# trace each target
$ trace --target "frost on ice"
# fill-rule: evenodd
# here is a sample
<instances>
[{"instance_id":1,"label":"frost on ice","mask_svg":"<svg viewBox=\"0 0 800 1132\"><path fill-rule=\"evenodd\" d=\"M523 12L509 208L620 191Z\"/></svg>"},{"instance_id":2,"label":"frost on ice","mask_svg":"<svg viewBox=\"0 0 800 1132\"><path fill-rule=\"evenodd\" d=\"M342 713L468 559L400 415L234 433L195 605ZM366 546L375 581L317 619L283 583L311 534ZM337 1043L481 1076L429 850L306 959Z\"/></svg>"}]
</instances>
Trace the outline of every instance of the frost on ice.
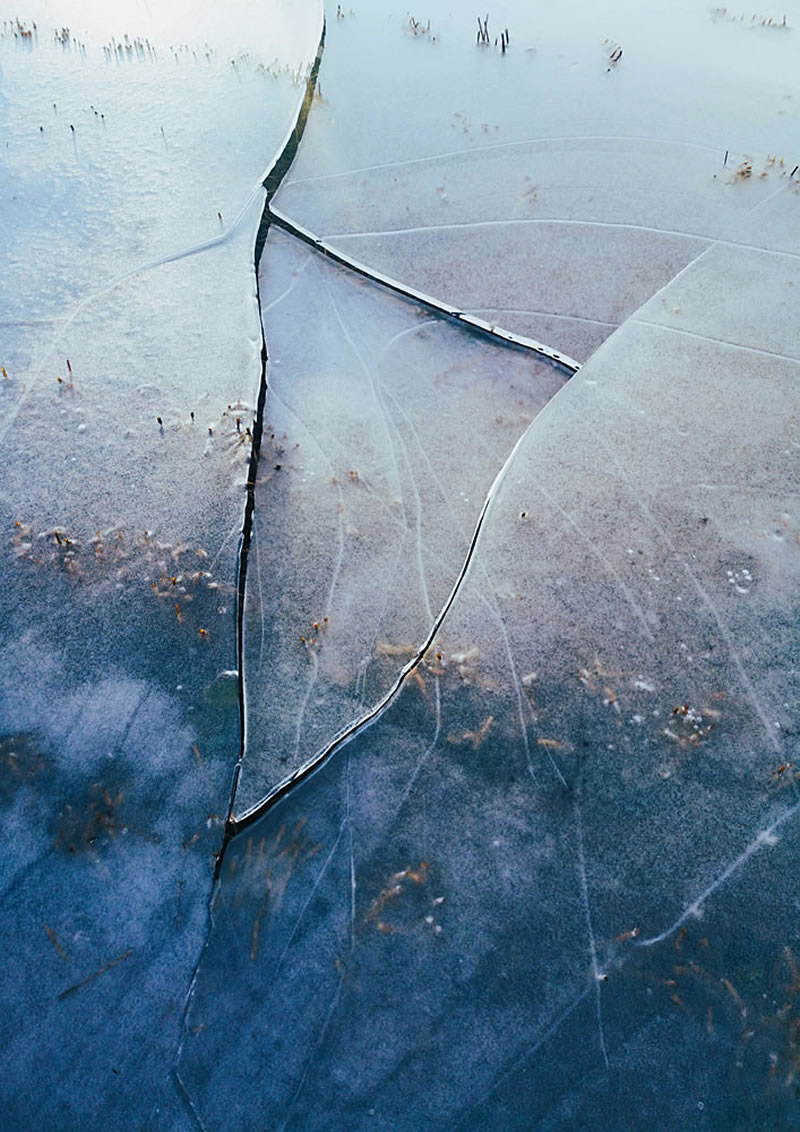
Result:
<instances>
[{"instance_id":1,"label":"frost on ice","mask_svg":"<svg viewBox=\"0 0 800 1132\"><path fill-rule=\"evenodd\" d=\"M246 745L234 812L240 816L317 755L342 729L374 707L417 654L459 575L485 495L506 457L538 411L563 384L567 375L528 351L498 347L343 271L277 228L272 230L262 259L261 294L270 355L264 429L258 475L244 627ZM430 649L423 664L432 671L459 666L457 659ZM432 694L416 669L413 679L424 701Z\"/></svg>"},{"instance_id":2,"label":"frost on ice","mask_svg":"<svg viewBox=\"0 0 800 1132\"><path fill-rule=\"evenodd\" d=\"M796 764L798 530L796 402L800 352L782 311L782 289L797 280L794 251L757 250L758 237L792 216L798 199L786 191L745 222L730 245L714 247L627 322L531 424L495 492L466 578L427 655L378 721L338 748L319 772L231 844L213 903L215 925L198 982L179 1074L211 1124L228 1106L281 1127L429 1127L635 1127L644 1121L742 1127L765 1119L788 1128L796 1116L798 956L792 850L800 811ZM748 281L730 305L706 301L706 280L731 276ZM271 1088L253 1095L242 1083L264 1078ZM763 338L784 343L779 355L758 344ZM219 985L244 987L242 998L220 993Z\"/></svg>"},{"instance_id":3,"label":"frost on ice","mask_svg":"<svg viewBox=\"0 0 800 1132\"><path fill-rule=\"evenodd\" d=\"M583 361L636 308L725 231L729 221L771 193L796 163L794 30L745 19L747 26L689 2L595 9L577 0L546 12L514 3L490 13L490 46L472 51L477 33L474 12L454 20L446 3L429 3L430 33L415 32L401 8L374 4L330 23L320 105L315 108L300 152L275 201L282 212L357 260L509 329L548 343ZM512 41L505 55L492 43L507 27ZM625 51L616 67L610 58L619 44Z\"/></svg>"},{"instance_id":4,"label":"frost on ice","mask_svg":"<svg viewBox=\"0 0 800 1132\"><path fill-rule=\"evenodd\" d=\"M260 21L258 49L240 31L234 48L210 9L183 21L178 40L160 17L120 5L98 16L79 3L2 13L0 24L0 590L0 798L2 802L2 1042L7 1062L2 1089L3 1120L22 1127L154 1126L177 1095L167 1075L178 1042L184 999L202 941L216 852L221 843L239 740L238 688L217 675L236 666L236 559L252 421L262 367L252 248L264 201L260 181L296 114L306 65L316 50L320 19L314 5L294 6L291 56L277 34L282 12Z\"/></svg>"},{"instance_id":5,"label":"frost on ice","mask_svg":"<svg viewBox=\"0 0 800 1132\"><path fill-rule=\"evenodd\" d=\"M684 88L651 123L642 139L638 92L675 87L677 66L660 54L608 71L609 55L575 46L574 27L559 40L566 58L472 56L443 18L436 43L415 36L397 11L330 18L319 103L275 208L346 255L459 307L483 312L581 357L623 324L494 463L490 503L453 602L439 620L448 574L451 515L467 523L483 423L462 465L462 433L448 430L464 396L428 399L439 339L454 358L449 326L382 323L404 308L274 227L261 264L263 315L271 354L265 418L271 443L258 486L256 569L249 565L245 641L247 736L238 812L245 820L224 861L178 1072L202 1119L212 1124L229 1108L276 1127L639 1127L642 1123L734 1125L796 1116L798 952L790 862L797 820L795 622L798 553L796 393L800 352L790 298L797 283L797 192L781 110L787 72L759 70L759 98L777 110L759 163L751 152L755 128L736 89L713 131L681 113ZM523 85L499 68L538 64L560 94L573 49L583 97L608 116L581 139L569 88L540 131L509 94ZM686 40L688 26L732 59L782 60L783 40L718 19L664 15L667 36ZM501 121L512 135L493 142L448 124L466 98L503 101L493 85L473 82L479 65L508 82ZM266 795L315 748L328 759L256 823L246 824L259 788ZM376 77L366 98L353 59L415 74L414 94L400 100ZM421 643L431 641L379 716L358 724ZM712 84L696 46L689 85ZM448 95L421 109L421 78ZM583 315L605 328L592 338L581 328ZM390 510L402 489L404 522ZM337 602L350 614L334 629Z\"/></svg>"},{"instance_id":6,"label":"frost on ice","mask_svg":"<svg viewBox=\"0 0 800 1132\"><path fill-rule=\"evenodd\" d=\"M798 435L798 188L792 46L800 12L792 0L786 19L695 6L490 12L489 44L478 46L473 13L330 6L320 80L294 164L274 201L257 281L268 359L262 412L253 247L265 196L257 185L295 115L302 88L238 46L218 58L174 35L156 58L115 31L111 57L72 45L20 42L7 22L0 45L5 97L4 353L0 392L4 515L0 801L4 808L4 1020L6 1110L27 1121L32 1077L51 1085L43 1103L51 1123L124 1126L318 1128L790 1127L798 1123L800 952L793 843L800 820L800 753L797 749ZM340 256L585 362L575 376L367 280L297 236L302 227ZM237 548L253 437L261 436L243 588L237 592ZM142 110L143 79L171 75L171 125ZM138 143L128 147L107 107L121 90ZM232 800L229 787L239 754L239 658L245 738ZM304 60L317 50L319 12L310 8Z\"/></svg>"}]
</instances>

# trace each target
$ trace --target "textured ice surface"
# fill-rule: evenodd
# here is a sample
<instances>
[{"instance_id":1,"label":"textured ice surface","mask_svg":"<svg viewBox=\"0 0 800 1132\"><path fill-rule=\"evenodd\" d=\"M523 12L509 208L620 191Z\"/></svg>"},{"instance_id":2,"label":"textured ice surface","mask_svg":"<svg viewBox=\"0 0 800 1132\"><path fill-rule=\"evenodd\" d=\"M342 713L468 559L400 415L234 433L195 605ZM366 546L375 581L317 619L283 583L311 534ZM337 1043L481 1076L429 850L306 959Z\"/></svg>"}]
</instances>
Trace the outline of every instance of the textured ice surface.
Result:
<instances>
[{"instance_id":1,"label":"textured ice surface","mask_svg":"<svg viewBox=\"0 0 800 1132\"><path fill-rule=\"evenodd\" d=\"M535 415L567 378L531 352L498 347L342 270L278 229L272 230L262 259L260 289L270 356L264 428L246 606L244 663L247 741L235 812L242 814L316 754L343 727L378 702L423 643L459 574L486 493L509 452ZM432 667L458 667L458 659L430 656ZM430 691L418 680L419 695L430 703Z\"/></svg>"},{"instance_id":2,"label":"textured ice surface","mask_svg":"<svg viewBox=\"0 0 800 1132\"><path fill-rule=\"evenodd\" d=\"M800 283L797 255L724 245L715 245L624 325L535 419L509 464L486 516L467 577L432 646L444 656L462 655L461 668L422 664L380 719L335 752L321 770L231 844L213 903L214 926L196 987L179 1074L206 1125L234 1112L237 1122L287 1128L492 1128L791 1127L797 1119L798 892L792 865L800 802L793 761L797 755L798 442L796 412L800 362L796 324L787 319L786 295ZM742 241L796 214L798 196L787 189L743 224ZM707 298L733 278L737 286L728 303Z\"/></svg>"},{"instance_id":3,"label":"textured ice surface","mask_svg":"<svg viewBox=\"0 0 800 1132\"><path fill-rule=\"evenodd\" d=\"M748 20L746 26L693 3L618 6L596 11L576 2L550 10L515 5L490 13L491 39L509 26L510 49L477 48L475 12L436 2L425 11L416 35L400 9L378 4L331 22L320 105L312 117L300 153L276 201L283 211L351 256L452 303L585 359L616 326L724 230L725 224L788 175L796 148L793 31ZM753 169L747 184L733 178L746 159ZM620 63L611 66L610 55L617 43L624 49Z\"/></svg>"},{"instance_id":4,"label":"textured ice surface","mask_svg":"<svg viewBox=\"0 0 800 1132\"><path fill-rule=\"evenodd\" d=\"M264 201L259 182L295 116L302 88L292 75L302 57L282 55L279 10L248 22L259 47L242 31L245 9L227 6L227 18L240 25L236 52L198 9L175 42L157 17L116 6L115 42L84 5L51 5L18 23L4 15L0 30L0 561L0 804L2 812L0 1035L5 1057L0 1106L7 1127L186 1127L187 1115L168 1075L179 1041L184 1001L207 925L207 905L239 744L235 579L251 421L262 368L252 248ZM294 40L305 19L303 58L313 57L319 32L318 10L293 5Z\"/></svg>"},{"instance_id":5,"label":"textured ice surface","mask_svg":"<svg viewBox=\"0 0 800 1132\"><path fill-rule=\"evenodd\" d=\"M0 41L0 365L0 590L0 745L3 1116L12 1126L202 1128L794 1128L798 1117L800 956L795 840L800 814L797 733L799 183L793 113L796 0L787 18L676 5L491 11L491 31L511 30L510 51L475 47L474 13L415 12L378 4L330 16L320 93L280 207L357 259L578 355L592 359L542 408L558 373L390 295L273 228L258 274L270 377L242 613L246 749L234 812L238 818L385 697L385 707L229 842L212 883L239 745L235 564L261 364L252 249L264 195L258 183L298 107L297 71L318 45L318 7L139 10L41 7L21 26L5 14ZM458 588L424 655L409 668L458 577Z\"/></svg>"}]
</instances>

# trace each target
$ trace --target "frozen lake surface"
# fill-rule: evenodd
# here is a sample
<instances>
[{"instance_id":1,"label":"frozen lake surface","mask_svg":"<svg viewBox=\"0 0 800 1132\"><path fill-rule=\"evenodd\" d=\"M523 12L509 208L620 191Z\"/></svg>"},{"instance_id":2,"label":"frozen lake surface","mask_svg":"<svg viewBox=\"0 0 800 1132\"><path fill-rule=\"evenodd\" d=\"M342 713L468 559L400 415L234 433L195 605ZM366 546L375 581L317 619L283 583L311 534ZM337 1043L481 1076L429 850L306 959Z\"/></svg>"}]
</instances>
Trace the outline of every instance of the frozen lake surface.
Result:
<instances>
[{"instance_id":1,"label":"frozen lake surface","mask_svg":"<svg viewBox=\"0 0 800 1132\"><path fill-rule=\"evenodd\" d=\"M0 802L3 812L2 1108L15 1127L108 1128L795 1128L800 1120L800 903L794 845L800 821L797 595L800 590L800 181L797 124L797 0L778 13L616 2L602 14L576 1L547 14L509 3L485 17L436 0L423 13L381 3L326 8L272 1L256 17L242 5L94 10L78 1L0 13L0 519L0 580Z\"/></svg>"}]
</instances>

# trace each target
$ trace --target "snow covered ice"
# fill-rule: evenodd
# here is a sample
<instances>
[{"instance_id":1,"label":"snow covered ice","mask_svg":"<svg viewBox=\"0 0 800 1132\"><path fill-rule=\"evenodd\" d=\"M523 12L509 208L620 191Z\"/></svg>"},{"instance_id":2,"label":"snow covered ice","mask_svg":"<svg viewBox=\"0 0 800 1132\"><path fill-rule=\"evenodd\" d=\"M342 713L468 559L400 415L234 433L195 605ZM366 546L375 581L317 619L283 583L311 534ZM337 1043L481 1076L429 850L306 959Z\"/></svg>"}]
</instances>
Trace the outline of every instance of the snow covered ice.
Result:
<instances>
[{"instance_id":1,"label":"snow covered ice","mask_svg":"<svg viewBox=\"0 0 800 1132\"><path fill-rule=\"evenodd\" d=\"M3 1109L16 1126L210 1128L790 1128L798 1123L800 952L794 843L800 817L797 668L800 183L796 125L796 0L778 13L673 5L490 9L488 46L477 45L477 14L436 1L414 13L384 0L362 7L328 5L319 71L305 88L323 29L319 4L113 10L43 5L0 22L0 439L1 443L0 800L3 810ZM497 327L542 344L510 347Z\"/></svg>"}]
</instances>

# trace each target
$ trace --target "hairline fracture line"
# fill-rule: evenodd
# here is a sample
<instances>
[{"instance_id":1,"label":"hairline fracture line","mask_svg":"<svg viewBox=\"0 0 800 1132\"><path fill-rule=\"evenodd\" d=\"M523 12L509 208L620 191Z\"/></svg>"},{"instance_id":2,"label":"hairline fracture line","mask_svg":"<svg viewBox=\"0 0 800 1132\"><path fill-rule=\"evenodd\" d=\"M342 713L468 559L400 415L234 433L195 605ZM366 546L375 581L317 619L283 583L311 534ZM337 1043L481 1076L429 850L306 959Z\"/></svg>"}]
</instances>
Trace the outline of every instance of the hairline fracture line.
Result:
<instances>
[{"instance_id":1,"label":"hairline fracture line","mask_svg":"<svg viewBox=\"0 0 800 1132\"><path fill-rule=\"evenodd\" d=\"M685 908L673 923L656 935L636 941L638 947L649 947L662 942L683 926L686 922L701 915L703 907L713 894L726 883L728 879L741 869L758 850L775 845L777 840L777 831L800 812L800 802L795 802L792 806L785 810L768 826L759 832L740 854Z\"/></svg>"},{"instance_id":2,"label":"hairline fracture line","mask_svg":"<svg viewBox=\"0 0 800 1132\"><path fill-rule=\"evenodd\" d=\"M586 135L549 135L474 146L466 150L459 149L422 157L386 162L344 170L339 172L292 179L286 182L287 187L315 182L353 177L365 173L436 162L451 158L472 158L475 154L514 149L526 146L547 148L556 143L636 142L651 143L657 146L671 146L696 149L718 154L719 147L701 143L638 135L590 134Z\"/></svg>"},{"instance_id":3,"label":"hairline fracture line","mask_svg":"<svg viewBox=\"0 0 800 1132\"><path fill-rule=\"evenodd\" d=\"M267 208L273 223L333 261L404 298L438 313L475 332L503 342L507 345L535 353L567 372L572 376L581 368L581 363L554 348L529 337L517 334L463 311L417 289L403 284L390 276L371 268L357 260L334 248L326 241L292 220L268 201Z\"/></svg>"}]
</instances>

